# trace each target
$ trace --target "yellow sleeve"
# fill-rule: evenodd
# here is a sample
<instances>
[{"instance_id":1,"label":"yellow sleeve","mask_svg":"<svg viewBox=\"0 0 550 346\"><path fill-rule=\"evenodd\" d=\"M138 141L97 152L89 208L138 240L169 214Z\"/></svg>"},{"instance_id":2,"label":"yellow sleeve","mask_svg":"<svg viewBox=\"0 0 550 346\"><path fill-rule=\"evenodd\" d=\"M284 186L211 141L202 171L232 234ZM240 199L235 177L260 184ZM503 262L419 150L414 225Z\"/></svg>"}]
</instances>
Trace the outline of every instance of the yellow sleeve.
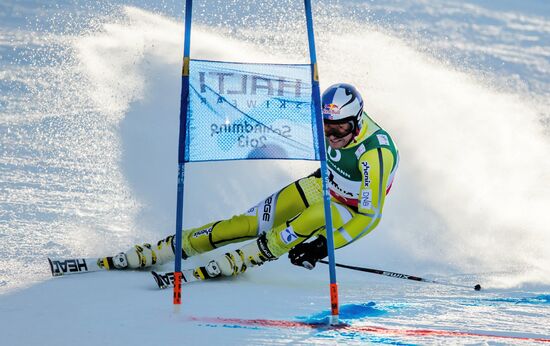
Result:
<instances>
[{"instance_id":1,"label":"yellow sleeve","mask_svg":"<svg viewBox=\"0 0 550 346\"><path fill-rule=\"evenodd\" d=\"M394 163L394 158L390 150L385 148L376 148L365 152L360 158L358 163L362 178L361 184L358 194L358 209L356 215L336 232L335 243L336 248L342 247L364 236L374 229L380 221L385 200L387 186Z\"/></svg>"}]
</instances>

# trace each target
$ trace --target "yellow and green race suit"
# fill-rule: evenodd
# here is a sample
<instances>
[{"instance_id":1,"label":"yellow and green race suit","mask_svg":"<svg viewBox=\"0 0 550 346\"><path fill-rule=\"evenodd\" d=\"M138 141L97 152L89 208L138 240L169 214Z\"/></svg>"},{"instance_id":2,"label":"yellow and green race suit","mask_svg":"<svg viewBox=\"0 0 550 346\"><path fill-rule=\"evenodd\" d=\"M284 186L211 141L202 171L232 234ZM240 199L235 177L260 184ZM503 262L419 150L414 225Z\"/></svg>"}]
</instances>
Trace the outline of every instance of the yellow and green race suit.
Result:
<instances>
[{"instance_id":1,"label":"yellow and green race suit","mask_svg":"<svg viewBox=\"0 0 550 346\"><path fill-rule=\"evenodd\" d=\"M327 155L335 247L341 248L371 232L380 221L386 196L391 187L398 164L398 152L390 135L377 125L367 114L363 112L360 132L348 145L340 149L333 149L327 145ZM227 244L253 239L265 234L268 249L274 257L279 257L303 241L317 234L325 234L324 208L320 170L311 175L300 179L276 192L256 205L243 214L234 216L230 219L213 222L198 228L183 231L182 248L185 257L209 251Z\"/></svg>"}]
</instances>

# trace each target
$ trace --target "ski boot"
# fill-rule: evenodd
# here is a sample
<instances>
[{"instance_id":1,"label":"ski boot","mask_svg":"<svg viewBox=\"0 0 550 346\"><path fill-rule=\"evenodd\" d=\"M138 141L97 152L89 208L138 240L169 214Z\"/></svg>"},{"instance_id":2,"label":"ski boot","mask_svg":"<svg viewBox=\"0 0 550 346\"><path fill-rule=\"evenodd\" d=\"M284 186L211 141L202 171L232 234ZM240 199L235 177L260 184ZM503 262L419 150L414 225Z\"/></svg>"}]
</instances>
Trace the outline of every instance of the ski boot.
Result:
<instances>
[{"instance_id":1,"label":"ski boot","mask_svg":"<svg viewBox=\"0 0 550 346\"><path fill-rule=\"evenodd\" d=\"M266 261L272 261L277 259L267 247L267 240L264 232L256 241L251 242L236 250L228 252L212 261L216 263L222 275L227 276L235 276L245 272L248 267L259 266L263 265Z\"/></svg>"},{"instance_id":2,"label":"ski boot","mask_svg":"<svg viewBox=\"0 0 550 346\"><path fill-rule=\"evenodd\" d=\"M174 260L174 236L172 235L162 240L158 241L156 247L151 246L148 242L141 245L136 245L125 252L123 252L111 257L106 257L100 260L100 265L109 270L140 269L156 265L160 265L168 262Z\"/></svg>"}]
</instances>

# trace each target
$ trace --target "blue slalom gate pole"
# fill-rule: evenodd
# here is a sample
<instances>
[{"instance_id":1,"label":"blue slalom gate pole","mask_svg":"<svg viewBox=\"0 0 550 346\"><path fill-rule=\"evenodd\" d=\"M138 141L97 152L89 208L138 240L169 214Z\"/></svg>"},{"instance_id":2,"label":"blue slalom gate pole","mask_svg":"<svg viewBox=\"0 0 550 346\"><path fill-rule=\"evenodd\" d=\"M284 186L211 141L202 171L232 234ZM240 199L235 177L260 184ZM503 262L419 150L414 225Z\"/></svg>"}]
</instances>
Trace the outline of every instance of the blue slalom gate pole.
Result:
<instances>
[{"instance_id":1,"label":"blue slalom gate pole","mask_svg":"<svg viewBox=\"0 0 550 346\"><path fill-rule=\"evenodd\" d=\"M192 11L192 0L186 0L185 11L185 27L184 52L182 72L182 83L180 105L179 149L178 150L178 175L177 194L176 217L175 254L174 287L173 304L177 306L181 305L181 282L182 274L181 270L182 252L182 229L183 225L184 193L185 161L186 152L188 103L189 89L190 39L191 33Z\"/></svg>"},{"instance_id":2,"label":"blue slalom gate pole","mask_svg":"<svg viewBox=\"0 0 550 346\"><path fill-rule=\"evenodd\" d=\"M322 180L325 219L327 240L327 246L329 262L330 286L331 312L330 324L335 325L339 323L338 291L336 277L333 230L330 199L330 195L328 185L328 171L327 166L323 119L321 113L321 108L319 80L316 57L311 4L311 0L304 0L307 26L310 57L312 72L312 96L317 128L317 138L319 149Z\"/></svg>"}]
</instances>

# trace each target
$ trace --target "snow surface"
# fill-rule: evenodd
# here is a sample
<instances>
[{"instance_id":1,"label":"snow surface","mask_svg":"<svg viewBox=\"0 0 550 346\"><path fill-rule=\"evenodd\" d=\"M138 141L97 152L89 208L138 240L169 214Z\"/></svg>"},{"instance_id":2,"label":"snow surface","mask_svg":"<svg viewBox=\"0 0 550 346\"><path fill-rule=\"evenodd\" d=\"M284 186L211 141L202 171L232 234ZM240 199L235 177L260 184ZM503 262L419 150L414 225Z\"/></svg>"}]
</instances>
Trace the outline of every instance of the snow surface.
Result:
<instances>
[{"instance_id":1,"label":"snow surface","mask_svg":"<svg viewBox=\"0 0 550 346\"><path fill-rule=\"evenodd\" d=\"M473 286L478 281L485 289L479 292L338 270L342 318L354 328L337 330L304 327L297 323L323 321L329 306L327 268L322 265L312 271L296 268L283 259L236 278L185 286L181 311L174 312L170 291L157 291L149 272L99 273L51 279L46 257L87 257L113 254L139 242L154 241L174 232L177 132L183 28L181 2L132 1L92 3L78 0L49 3L30 0L0 3L0 327L1 345L91 345L135 342L205 344L441 344L534 344L536 338L550 339L550 219L547 212L550 201L549 119L550 99L550 4L538 0L492 2L483 0L314 2L318 53L322 87L341 80L356 84L365 96L367 109L395 138L403 159L380 226L372 234L335 254L339 262L400 272ZM192 57L217 60L267 62L307 62L306 37L301 2L288 1L195 1ZM317 168L313 162L242 162L187 165L185 227L191 227L241 212L275 190ZM421 329L502 336L498 338L463 334L407 333ZM191 267L210 258L205 254L183 264ZM297 322L274 326L273 321Z\"/></svg>"}]
</instances>

